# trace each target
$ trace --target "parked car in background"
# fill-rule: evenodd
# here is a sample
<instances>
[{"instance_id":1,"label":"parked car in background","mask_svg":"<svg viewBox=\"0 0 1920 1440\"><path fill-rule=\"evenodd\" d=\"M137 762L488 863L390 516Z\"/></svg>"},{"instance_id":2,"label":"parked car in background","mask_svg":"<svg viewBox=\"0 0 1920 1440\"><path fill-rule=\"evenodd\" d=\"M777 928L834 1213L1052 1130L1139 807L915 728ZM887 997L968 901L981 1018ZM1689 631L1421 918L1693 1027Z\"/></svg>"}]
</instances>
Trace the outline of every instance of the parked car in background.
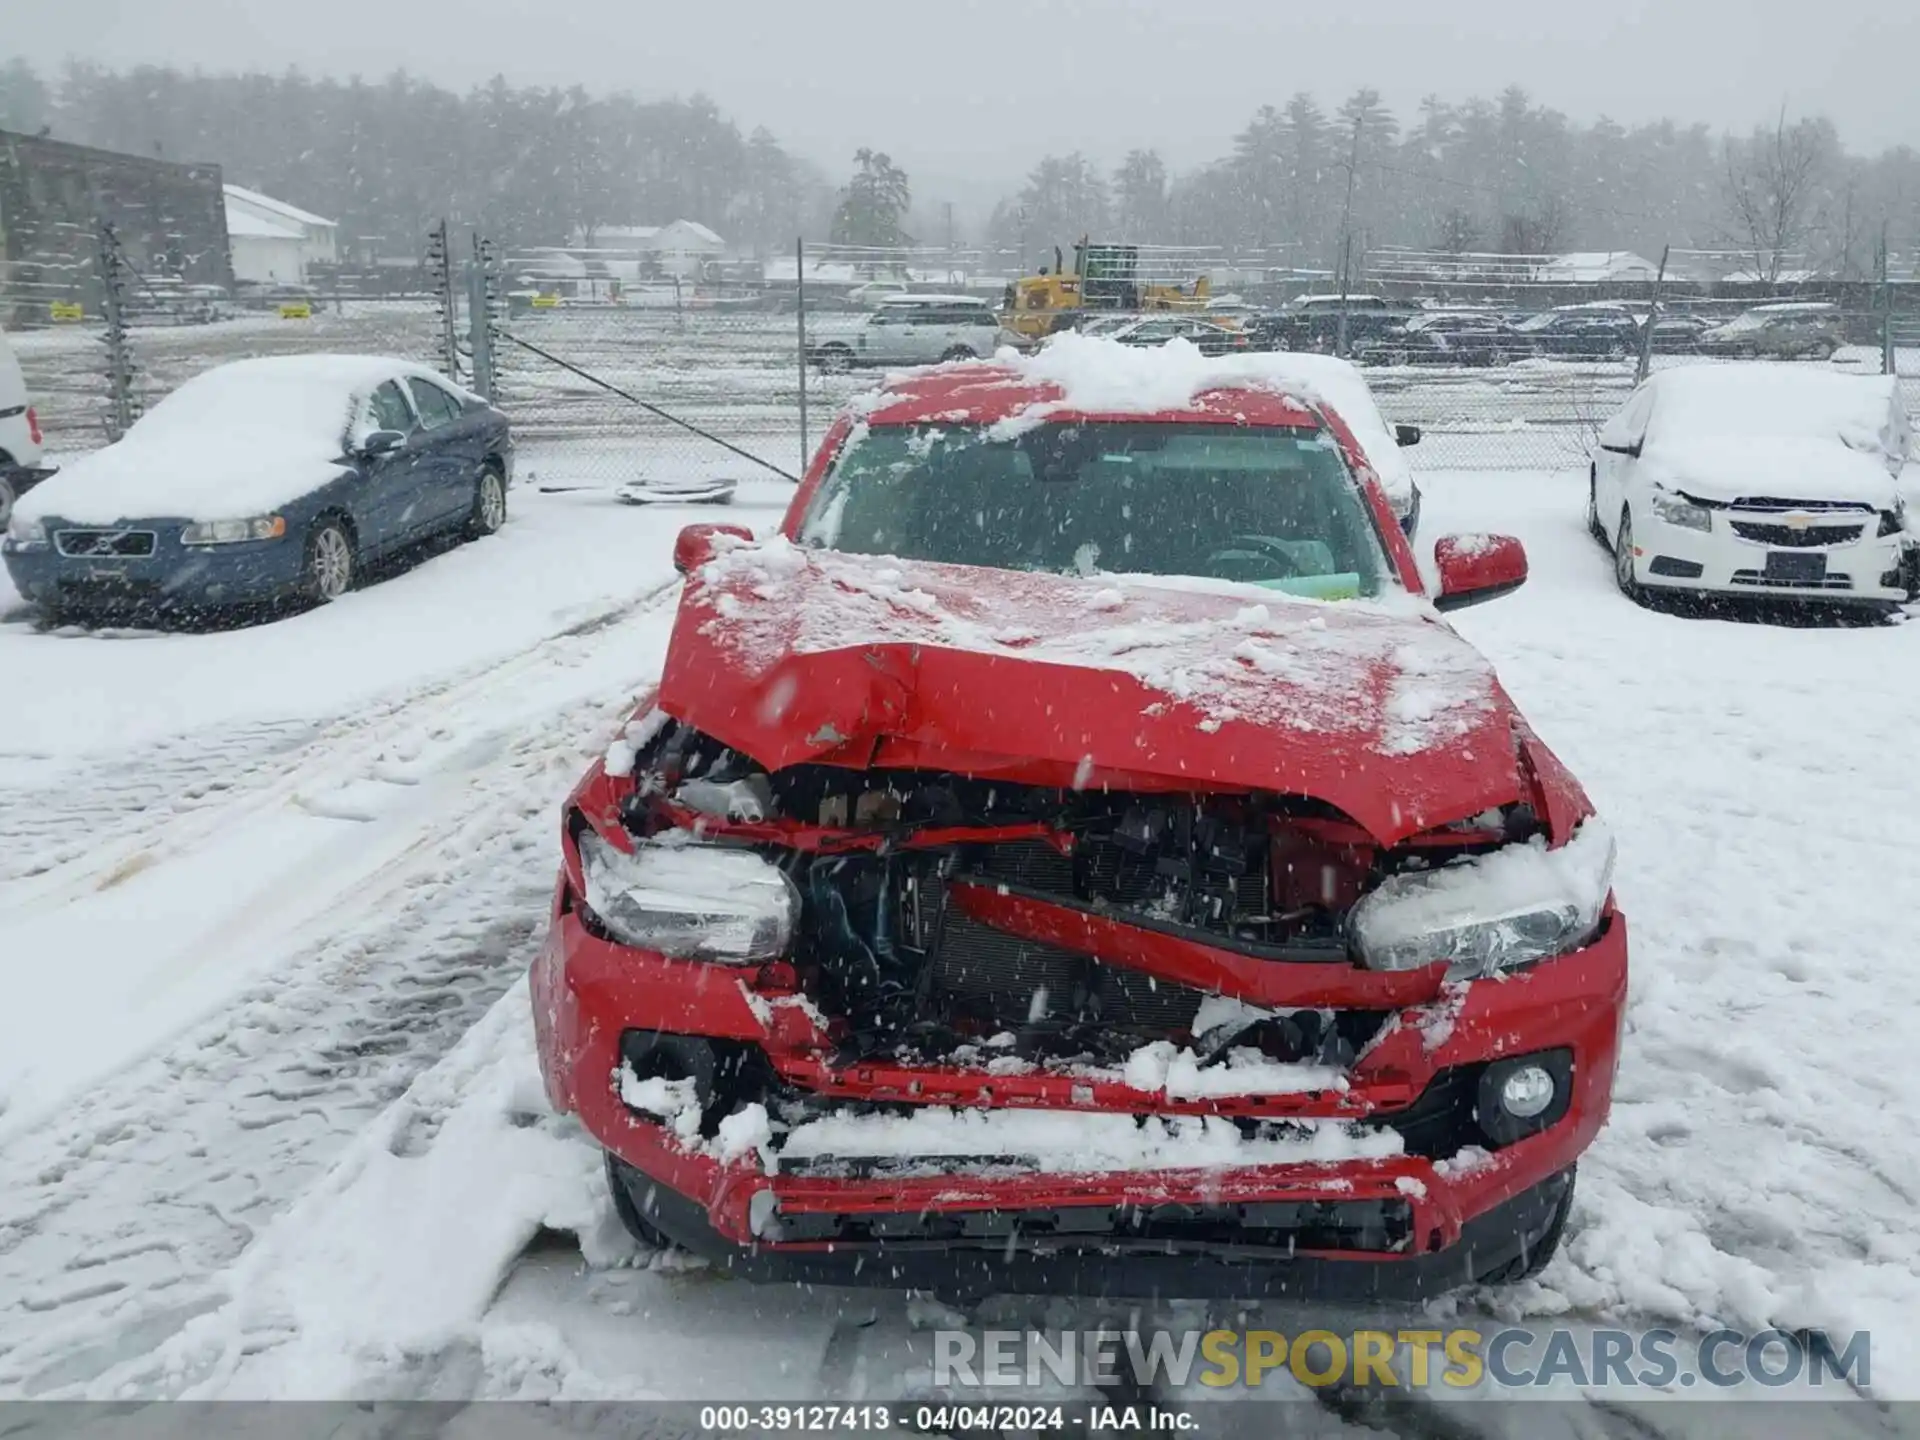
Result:
<instances>
[{"instance_id":1,"label":"parked car in background","mask_svg":"<svg viewBox=\"0 0 1920 1440\"><path fill-rule=\"evenodd\" d=\"M1656 354L1689 354L1698 353L1700 337L1718 323L1707 317L1690 314L1669 314L1663 312L1655 319L1652 340L1652 351ZM1645 322L1644 317L1640 321L1643 335Z\"/></svg>"},{"instance_id":2,"label":"parked car in background","mask_svg":"<svg viewBox=\"0 0 1920 1440\"><path fill-rule=\"evenodd\" d=\"M1827 370L1747 364L1686 366L1657 372L1641 385L1601 432L1590 470L1589 529L1613 554L1617 587L1630 598L1643 599L1649 591L1678 591L1862 604L1890 611L1911 595L1912 553L1898 481L1914 453L1911 428L1895 377L1857 377Z\"/></svg>"},{"instance_id":3,"label":"parked car in background","mask_svg":"<svg viewBox=\"0 0 1920 1440\"><path fill-rule=\"evenodd\" d=\"M1061 342L1032 362L906 375L833 425L775 537L707 524L683 530L674 558L687 577L659 685L564 805L550 927L529 987L546 1096L603 1148L614 1211L647 1246L681 1245L740 1280L975 1293L1404 1300L1535 1275L1555 1254L1573 1201L1576 1165L1607 1118L1626 1004L1628 931L1611 894L1613 843L1575 779L1532 732L1483 658L1436 613L1508 593L1526 577L1518 541L1488 534L1438 542L1430 592L1336 405L1274 364L1222 362L1217 379L1155 350L1117 387L1111 347Z\"/></svg>"},{"instance_id":4,"label":"parked car in background","mask_svg":"<svg viewBox=\"0 0 1920 1440\"><path fill-rule=\"evenodd\" d=\"M218 367L186 382L139 420L121 440L70 465L16 504L3 548L5 563L20 594L50 616L80 618L128 612L205 610L299 598L324 603L345 594L368 562L440 533L488 536L503 525L514 452L506 415L426 369L394 358L315 355L250 359Z\"/></svg>"},{"instance_id":5,"label":"parked car in background","mask_svg":"<svg viewBox=\"0 0 1920 1440\"><path fill-rule=\"evenodd\" d=\"M1697 347L1702 354L1732 358L1829 360L1843 344L1839 307L1824 302L1794 302L1753 307L1726 324L1705 331L1697 338Z\"/></svg>"},{"instance_id":6,"label":"parked car in background","mask_svg":"<svg viewBox=\"0 0 1920 1440\"><path fill-rule=\"evenodd\" d=\"M868 282L855 286L847 292L845 298L850 308L865 310L872 310L885 301L907 295L910 289L905 282L894 280Z\"/></svg>"},{"instance_id":7,"label":"parked car in background","mask_svg":"<svg viewBox=\"0 0 1920 1440\"><path fill-rule=\"evenodd\" d=\"M988 357L1003 345L1025 343L1002 328L998 314L988 300L962 295L912 295L887 297L865 318L809 322L808 357L824 370L842 370L870 366L910 366Z\"/></svg>"},{"instance_id":8,"label":"parked car in background","mask_svg":"<svg viewBox=\"0 0 1920 1440\"><path fill-rule=\"evenodd\" d=\"M1512 328L1525 342L1530 353L1556 358L1579 359L1619 359L1638 353L1641 331L1639 319L1626 307L1606 308L1594 306L1571 306L1533 315Z\"/></svg>"},{"instance_id":9,"label":"parked car in background","mask_svg":"<svg viewBox=\"0 0 1920 1440\"><path fill-rule=\"evenodd\" d=\"M1352 355L1361 364L1396 366L1453 366L1477 368L1503 366L1532 353L1531 345L1499 316L1478 312L1425 312L1354 346Z\"/></svg>"},{"instance_id":10,"label":"parked car in background","mask_svg":"<svg viewBox=\"0 0 1920 1440\"><path fill-rule=\"evenodd\" d=\"M1255 349L1333 354L1338 348L1342 322L1338 308L1315 305L1262 315L1247 323ZM1368 308L1348 312L1345 323L1346 341L1349 355L1389 334L1398 334L1415 312L1408 310Z\"/></svg>"},{"instance_id":11,"label":"parked car in background","mask_svg":"<svg viewBox=\"0 0 1920 1440\"><path fill-rule=\"evenodd\" d=\"M1187 340L1209 356L1248 350L1252 342L1246 330L1220 320L1196 315L1169 314L1140 317L1104 335L1122 345L1145 347L1164 345L1177 338Z\"/></svg>"},{"instance_id":12,"label":"parked car in background","mask_svg":"<svg viewBox=\"0 0 1920 1440\"><path fill-rule=\"evenodd\" d=\"M4 332L0 332L0 529L4 529L18 498L55 473L44 464L43 436L20 365Z\"/></svg>"}]
</instances>

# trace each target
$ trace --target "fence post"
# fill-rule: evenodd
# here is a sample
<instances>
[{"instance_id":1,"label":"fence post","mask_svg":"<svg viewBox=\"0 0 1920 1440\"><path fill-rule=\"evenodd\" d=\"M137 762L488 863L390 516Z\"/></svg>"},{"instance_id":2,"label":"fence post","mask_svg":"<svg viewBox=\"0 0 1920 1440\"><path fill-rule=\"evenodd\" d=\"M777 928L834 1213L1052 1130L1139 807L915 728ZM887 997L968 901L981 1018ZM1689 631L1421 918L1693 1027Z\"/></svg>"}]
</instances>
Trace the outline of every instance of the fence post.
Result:
<instances>
[{"instance_id":1,"label":"fence post","mask_svg":"<svg viewBox=\"0 0 1920 1440\"><path fill-rule=\"evenodd\" d=\"M796 240L796 305L798 346L799 418L801 461L799 474L804 478L810 457L808 414L808 368L804 271L805 247L804 237Z\"/></svg>"},{"instance_id":2,"label":"fence post","mask_svg":"<svg viewBox=\"0 0 1920 1440\"><path fill-rule=\"evenodd\" d=\"M1634 381L1636 386L1644 382L1650 373L1655 329L1659 315L1659 305L1671 249L1669 244L1663 247L1662 259L1653 284L1648 316L1644 327Z\"/></svg>"},{"instance_id":3,"label":"fence post","mask_svg":"<svg viewBox=\"0 0 1920 1440\"><path fill-rule=\"evenodd\" d=\"M133 367L124 315L121 272L122 261L117 236L111 223L101 222L97 228L98 260L102 289L105 332L102 338L107 351L110 440L117 441L131 428L136 413L132 388Z\"/></svg>"},{"instance_id":4,"label":"fence post","mask_svg":"<svg viewBox=\"0 0 1920 1440\"><path fill-rule=\"evenodd\" d=\"M447 221L443 218L430 229L427 242L428 269L438 311L438 344L442 369L448 378L457 382L459 378L458 352L456 345L456 304L452 270L453 266Z\"/></svg>"},{"instance_id":5,"label":"fence post","mask_svg":"<svg viewBox=\"0 0 1920 1440\"><path fill-rule=\"evenodd\" d=\"M469 313L469 339L473 390L491 403L497 401L492 344L492 318L490 268L487 263L487 244L476 230L472 235L472 252L467 271L467 301Z\"/></svg>"}]
</instances>

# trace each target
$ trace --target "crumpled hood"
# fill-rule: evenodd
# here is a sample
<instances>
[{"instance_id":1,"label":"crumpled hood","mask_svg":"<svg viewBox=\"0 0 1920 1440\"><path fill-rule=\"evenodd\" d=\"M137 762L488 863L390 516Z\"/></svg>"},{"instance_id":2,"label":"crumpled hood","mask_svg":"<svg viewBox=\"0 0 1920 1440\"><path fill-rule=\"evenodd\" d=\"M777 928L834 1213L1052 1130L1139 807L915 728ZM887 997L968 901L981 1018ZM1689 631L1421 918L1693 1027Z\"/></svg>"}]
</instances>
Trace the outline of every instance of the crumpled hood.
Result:
<instances>
[{"instance_id":1,"label":"crumpled hood","mask_svg":"<svg viewBox=\"0 0 1920 1440\"><path fill-rule=\"evenodd\" d=\"M1747 497L1792 500L1862 503L1880 510L1893 509L1897 496L1896 481L1883 454L1850 448L1838 439L1716 437L1711 440L1657 441L1647 449L1644 472L1667 488L1707 500L1728 502Z\"/></svg>"},{"instance_id":2,"label":"crumpled hood","mask_svg":"<svg viewBox=\"0 0 1920 1440\"><path fill-rule=\"evenodd\" d=\"M953 770L1035 784L1169 790L1248 789L1307 795L1335 805L1385 843L1525 797L1527 783L1516 754L1513 708L1485 660L1415 598L1315 603L1239 585L1018 573L803 550L780 538L731 550L688 578L661 682L659 707L774 770L803 762Z\"/></svg>"}]
</instances>

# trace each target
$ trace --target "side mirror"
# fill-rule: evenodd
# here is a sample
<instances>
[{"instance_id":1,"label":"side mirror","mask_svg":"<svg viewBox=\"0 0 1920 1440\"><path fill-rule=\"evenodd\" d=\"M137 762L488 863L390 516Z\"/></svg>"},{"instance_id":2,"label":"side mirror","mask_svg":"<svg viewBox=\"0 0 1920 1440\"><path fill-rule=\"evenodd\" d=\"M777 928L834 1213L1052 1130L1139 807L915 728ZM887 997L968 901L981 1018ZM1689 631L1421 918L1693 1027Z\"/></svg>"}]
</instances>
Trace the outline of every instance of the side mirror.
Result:
<instances>
[{"instance_id":1,"label":"side mirror","mask_svg":"<svg viewBox=\"0 0 1920 1440\"><path fill-rule=\"evenodd\" d=\"M1636 441L1630 444L1624 445L1601 443L1598 448L1605 452L1636 458L1641 455L1643 447L1643 441Z\"/></svg>"},{"instance_id":2,"label":"side mirror","mask_svg":"<svg viewBox=\"0 0 1920 1440\"><path fill-rule=\"evenodd\" d=\"M707 564L720 549L716 542L721 536L749 543L754 539L752 532L745 527L729 524L697 523L683 527L676 540L673 556L674 567L678 573L685 575Z\"/></svg>"},{"instance_id":3,"label":"side mirror","mask_svg":"<svg viewBox=\"0 0 1920 1440\"><path fill-rule=\"evenodd\" d=\"M1395 424L1394 431L1396 445L1401 448L1409 448L1418 445L1421 441L1423 433L1420 427L1407 424Z\"/></svg>"},{"instance_id":4,"label":"side mirror","mask_svg":"<svg viewBox=\"0 0 1920 1440\"><path fill-rule=\"evenodd\" d=\"M360 449L363 456L371 458L390 453L404 446L407 438L402 432L391 430L377 430L368 434L362 442Z\"/></svg>"},{"instance_id":5,"label":"side mirror","mask_svg":"<svg viewBox=\"0 0 1920 1440\"><path fill-rule=\"evenodd\" d=\"M1435 543L1434 555L1440 586L1433 604L1443 612L1493 600L1518 588L1528 577L1528 561L1519 539L1501 535L1444 536Z\"/></svg>"}]
</instances>

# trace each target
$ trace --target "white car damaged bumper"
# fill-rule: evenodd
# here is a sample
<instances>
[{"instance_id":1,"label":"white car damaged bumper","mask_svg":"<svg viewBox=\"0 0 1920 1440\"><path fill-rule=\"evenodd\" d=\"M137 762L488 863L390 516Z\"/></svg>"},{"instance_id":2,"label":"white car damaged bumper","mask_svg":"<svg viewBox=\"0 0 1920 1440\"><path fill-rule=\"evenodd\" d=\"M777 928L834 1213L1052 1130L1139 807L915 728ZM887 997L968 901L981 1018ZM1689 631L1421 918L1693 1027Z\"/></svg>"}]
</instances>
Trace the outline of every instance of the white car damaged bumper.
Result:
<instances>
[{"instance_id":1,"label":"white car damaged bumper","mask_svg":"<svg viewBox=\"0 0 1920 1440\"><path fill-rule=\"evenodd\" d=\"M1885 603L1907 600L1913 572L1908 549L1916 543L1895 515L1862 507L1748 508L1698 503L1686 497L1661 492L1643 516L1635 505L1632 563L1637 581L1647 587L1776 597Z\"/></svg>"}]
</instances>

